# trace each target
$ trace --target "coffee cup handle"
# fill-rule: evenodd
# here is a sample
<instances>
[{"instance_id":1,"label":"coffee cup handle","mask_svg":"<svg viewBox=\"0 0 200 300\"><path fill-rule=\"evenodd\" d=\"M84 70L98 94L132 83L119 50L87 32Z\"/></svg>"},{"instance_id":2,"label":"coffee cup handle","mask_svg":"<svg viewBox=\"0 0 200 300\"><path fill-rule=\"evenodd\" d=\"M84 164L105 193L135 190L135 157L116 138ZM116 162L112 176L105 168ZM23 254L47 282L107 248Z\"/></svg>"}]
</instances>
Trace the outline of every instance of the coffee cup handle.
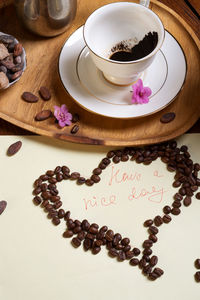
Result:
<instances>
[{"instance_id":1,"label":"coffee cup handle","mask_svg":"<svg viewBox=\"0 0 200 300\"><path fill-rule=\"evenodd\" d=\"M149 6L150 1L148 0L140 0L140 4L146 7L150 7Z\"/></svg>"}]
</instances>

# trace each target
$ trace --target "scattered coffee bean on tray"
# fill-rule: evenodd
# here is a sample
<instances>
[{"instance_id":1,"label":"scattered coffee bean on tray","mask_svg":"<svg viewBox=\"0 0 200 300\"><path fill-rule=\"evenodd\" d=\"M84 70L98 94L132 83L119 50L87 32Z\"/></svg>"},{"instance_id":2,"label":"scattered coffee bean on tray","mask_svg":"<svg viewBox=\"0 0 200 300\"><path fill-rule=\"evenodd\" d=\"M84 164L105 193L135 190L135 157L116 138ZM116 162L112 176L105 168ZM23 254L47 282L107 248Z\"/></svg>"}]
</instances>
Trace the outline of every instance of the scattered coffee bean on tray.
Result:
<instances>
[{"instance_id":1,"label":"scattered coffee bean on tray","mask_svg":"<svg viewBox=\"0 0 200 300\"><path fill-rule=\"evenodd\" d=\"M41 112L37 113L36 117L35 115L35 120L38 121L43 121L51 117L52 117L52 113L51 110L42 110Z\"/></svg>"},{"instance_id":2,"label":"scattered coffee bean on tray","mask_svg":"<svg viewBox=\"0 0 200 300\"><path fill-rule=\"evenodd\" d=\"M80 118L78 113L74 113L76 114L73 114L72 119L72 123L75 123L79 121L80 119Z\"/></svg>"},{"instance_id":3,"label":"scattered coffee bean on tray","mask_svg":"<svg viewBox=\"0 0 200 300\"><path fill-rule=\"evenodd\" d=\"M46 101L51 99L51 94L48 88L44 86L42 86L41 88L40 86L39 93L43 100L47 100Z\"/></svg>"},{"instance_id":4,"label":"scattered coffee bean on tray","mask_svg":"<svg viewBox=\"0 0 200 300\"><path fill-rule=\"evenodd\" d=\"M176 115L175 114L174 112L168 112L170 113L166 113L161 116L160 121L162 123L168 123L174 120Z\"/></svg>"},{"instance_id":5,"label":"scattered coffee bean on tray","mask_svg":"<svg viewBox=\"0 0 200 300\"><path fill-rule=\"evenodd\" d=\"M37 206L41 206L47 214L48 218L51 219L54 225L59 225L62 221L66 222L66 228L63 234L64 238L72 238L72 245L76 248L82 245L85 251L91 251L92 254L98 254L104 245L107 250L109 256L116 259L120 262L129 261L130 265L139 267L144 275L150 280L155 281L165 273L160 267L153 268L158 262L158 258L153 252L154 244L158 242L158 235L159 231L158 227L165 226L174 218L181 213L180 207L184 204L186 207L190 205L192 197L200 186L200 179L198 178L199 164L194 164L188 151L188 147L184 145L178 148L176 140L163 143L139 148L128 147L122 150L117 150L109 151L106 155L93 170L91 175L87 178L83 177L79 172L70 170L67 166L58 166L53 170L49 170L34 181L34 197L33 201ZM58 183L64 180L71 180L79 184L84 184L89 187L98 184L103 172L111 162L116 163L120 163L120 161L136 160L136 163L142 163L146 165L145 158L150 158L151 162L159 157L166 165L166 170L175 172L173 187L178 189L173 197L171 206L165 205L163 208L164 215L158 215L145 220L143 224L146 228L147 232L147 238L142 243L143 250L135 247L133 249L129 237L122 237L121 233L116 233L105 225L101 227L95 223L91 223L87 220L73 220L70 211L65 212L65 210L61 209L62 203L57 186ZM200 271L195 274L196 281L200 281ZM200 193L196 193L198 199ZM197 266L200 264L195 262ZM138 255L138 258L133 257Z\"/></svg>"},{"instance_id":6,"label":"scattered coffee bean on tray","mask_svg":"<svg viewBox=\"0 0 200 300\"><path fill-rule=\"evenodd\" d=\"M39 98L37 96L30 92L24 92L22 95L22 99L27 102L32 103L38 102Z\"/></svg>"},{"instance_id":7,"label":"scattered coffee bean on tray","mask_svg":"<svg viewBox=\"0 0 200 300\"><path fill-rule=\"evenodd\" d=\"M73 134L76 134L78 132L79 128L79 126L78 125L74 125L71 130L72 135Z\"/></svg>"},{"instance_id":8,"label":"scattered coffee bean on tray","mask_svg":"<svg viewBox=\"0 0 200 300\"><path fill-rule=\"evenodd\" d=\"M196 195L196 199L200 200L200 193L199 191Z\"/></svg>"},{"instance_id":9,"label":"scattered coffee bean on tray","mask_svg":"<svg viewBox=\"0 0 200 300\"><path fill-rule=\"evenodd\" d=\"M10 156L11 156L17 153L20 149L22 145L22 142L20 141L18 141L10 145L7 151L7 155Z\"/></svg>"},{"instance_id":10,"label":"scattered coffee bean on tray","mask_svg":"<svg viewBox=\"0 0 200 300\"><path fill-rule=\"evenodd\" d=\"M0 215L3 213L6 208L7 204L7 202L3 200L1 201L0 202Z\"/></svg>"}]
</instances>

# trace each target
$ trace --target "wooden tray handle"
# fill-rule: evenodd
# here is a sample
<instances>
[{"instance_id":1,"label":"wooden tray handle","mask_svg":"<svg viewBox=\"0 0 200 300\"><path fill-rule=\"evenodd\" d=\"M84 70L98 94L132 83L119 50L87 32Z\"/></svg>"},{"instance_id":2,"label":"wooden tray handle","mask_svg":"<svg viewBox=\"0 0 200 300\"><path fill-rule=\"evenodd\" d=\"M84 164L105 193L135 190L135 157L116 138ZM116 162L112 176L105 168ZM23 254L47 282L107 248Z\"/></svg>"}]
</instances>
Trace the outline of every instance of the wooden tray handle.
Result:
<instances>
[{"instance_id":1,"label":"wooden tray handle","mask_svg":"<svg viewBox=\"0 0 200 300\"><path fill-rule=\"evenodd\" d=\"M12 1L14 0L0 0L0 9L9 5L14 2Z\"/></svg>"}]
</instances>

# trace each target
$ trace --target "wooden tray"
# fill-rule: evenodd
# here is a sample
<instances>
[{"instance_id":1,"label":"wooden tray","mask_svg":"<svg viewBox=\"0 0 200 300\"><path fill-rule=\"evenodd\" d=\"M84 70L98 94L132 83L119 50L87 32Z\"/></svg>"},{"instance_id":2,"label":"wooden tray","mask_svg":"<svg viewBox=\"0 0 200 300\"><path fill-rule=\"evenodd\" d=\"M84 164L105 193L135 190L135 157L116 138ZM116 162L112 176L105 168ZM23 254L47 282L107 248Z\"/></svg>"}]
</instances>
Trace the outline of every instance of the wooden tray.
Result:
<instances>
[{"instance_id":1,"label":"wooden tray","mask_svg":"<svg viewBox=\"0 0 200 300\"><path fill-rule=\"evenodd\" d=\"M30 33L20 25L15 15L14 7L12 5L1 10L0 27L2 31L13 35L23 43L27 56L27 68L23 76L14 86L0 93L0 117L18 126L41 135L44 135L68 141L79 143L120 146L127 145L141 145L155 143L174 138L186 132L197 120L200 114L199 106L200 84L200 42L190 27L173 11L166 6L155 0L151 1L151 8L159 15L163 22L166 29L175 37L182 47L187 59L187 74L185 83L176 100L163 110L145 118L124 120L122 119L113 119L93 114L83 109L78 105L74 101L65 91L59 78L58 71L58 57L62 46L68 36L84 23L87 17L91 14L93 10L107 3L116 2L111 0L106 0L84 1L78 0L78 9L76 18L72 26L68 31L58 37L50 38L45 38L39 37ZM71 126L60 129L52 119L41 122L34 121L34 115L43 109L49 109L53 110L54 105L62 105L64 102L72 113L78 112L80 116L79 131L74 135L70 134ZM52 99L46 102L40 99L38 103L30 104L25 102L21 99L21 95L24 91L28 91L38 94L38 90L41 85L46 85L52 90ZM160 123L160 118L162 114L171 111L176 112L176 117L173 122L166 124Z\"/></svg>"}]
</instances>

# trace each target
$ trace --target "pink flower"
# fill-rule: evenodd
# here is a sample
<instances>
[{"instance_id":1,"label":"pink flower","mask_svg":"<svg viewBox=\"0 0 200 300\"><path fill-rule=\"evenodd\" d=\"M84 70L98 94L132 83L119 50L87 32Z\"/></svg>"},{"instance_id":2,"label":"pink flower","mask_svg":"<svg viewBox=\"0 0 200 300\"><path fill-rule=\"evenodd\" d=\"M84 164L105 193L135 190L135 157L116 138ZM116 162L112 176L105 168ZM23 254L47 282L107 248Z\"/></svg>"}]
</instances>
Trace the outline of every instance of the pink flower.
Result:
<instances>
[{"instance_id":1,"label":"pink flower","mask_svg":"<svg viewBox=\"0 0 200 300\"><path fill-rule=\"evenodd\" d=\"M132 97L132 103L142 104L150 102L149 101L149 97L152 93L151 89L149 87L145 87L143 86L143 82L140 78L136 83L132 85L133 90Z\"/></svg>"},{"instance_id":2,"label":"pink flower","mask_svg":"<svg viewBox=\"0 0 200 300\"><path fill-rule=\"evenodd\" d=\"M66 126L67 125L71 125L72 115L73 114L69 113L67 108L65 104L61 105L61 107L57 106L54 106L54 115L55 117L58 121L59 126L62 127Z\"/></svg>"}]
</instances>

